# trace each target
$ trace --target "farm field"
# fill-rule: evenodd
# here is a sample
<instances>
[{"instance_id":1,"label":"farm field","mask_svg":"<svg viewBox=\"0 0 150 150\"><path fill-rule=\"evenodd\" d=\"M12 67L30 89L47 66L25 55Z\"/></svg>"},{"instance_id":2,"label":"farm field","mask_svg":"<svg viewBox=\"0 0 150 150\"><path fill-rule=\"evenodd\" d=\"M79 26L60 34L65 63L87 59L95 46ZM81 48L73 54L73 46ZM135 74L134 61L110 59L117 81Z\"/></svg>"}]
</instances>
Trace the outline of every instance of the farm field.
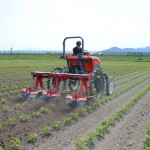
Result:
<instances>
[{"instance_id":1,"label":"farm field","mask_svg":"<svg viewBox=\"0 0 150 150\"><path fill-rule=\"evenodd\" d=\"M82 150L86 149L105 150L126 150L124 149L132 150L134 149L139 150L144 149L144 141L146 141L147 126L147 122L150 121L150 65L150 57L126 56L101 56L101 65L104 71L114 77L115 86L114 93L110 96L105 96L94 105L87 107L72 109L64 105L61 97L54 101L44 101L39 99L35 100L26 100L20 95L20 91L22 88L32 86L33 82L31 75L31 71L50 71L50 69L56 66L62 67L67 65L65 60L59 60L59 55L0 55L0 150L16 149L23 150L32 150L30 149L39 150Z\"/></svg>"}]
</instances>

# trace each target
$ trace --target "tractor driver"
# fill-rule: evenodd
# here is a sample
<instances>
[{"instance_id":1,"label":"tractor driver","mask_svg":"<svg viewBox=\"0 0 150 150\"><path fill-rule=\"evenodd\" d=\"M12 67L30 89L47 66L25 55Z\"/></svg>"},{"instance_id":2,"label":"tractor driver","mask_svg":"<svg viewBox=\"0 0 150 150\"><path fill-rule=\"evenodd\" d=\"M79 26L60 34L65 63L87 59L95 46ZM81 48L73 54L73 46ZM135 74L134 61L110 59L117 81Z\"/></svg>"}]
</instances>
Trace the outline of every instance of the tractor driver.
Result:
<instances>
[{"instance_id":1,"label":"tractor driver","mask_svg":"<svg viewBox=\"0 0 150 150\"><path fill-rule=\"evenodd\" d=\"M76 47L73 48L73 54L76 55L80 53L82 53L82 48L79 46L81 46L81 42L79 41L76 42Z\"/></svg>"}]
</instances>

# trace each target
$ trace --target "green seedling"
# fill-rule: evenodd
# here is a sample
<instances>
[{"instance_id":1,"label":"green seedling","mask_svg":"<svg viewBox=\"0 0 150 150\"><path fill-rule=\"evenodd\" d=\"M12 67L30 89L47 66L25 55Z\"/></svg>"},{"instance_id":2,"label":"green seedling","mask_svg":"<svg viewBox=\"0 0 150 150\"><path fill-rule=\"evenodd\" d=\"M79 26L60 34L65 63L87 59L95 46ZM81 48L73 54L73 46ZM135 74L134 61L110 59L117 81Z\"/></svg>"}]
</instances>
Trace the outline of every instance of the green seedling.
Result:
<instances>
[{"instance_id":1,"label":"green seedling","mask_svg":"<svg viewBox=\"0 0 150 150\"><path fill-rule=\"evenodd\" d=\"M99 125L96 129L96 134L97 136L102 137L104 136L108 128L108 126L104 125Z\"/></svg>"},{"instance_id":2,"label":"green seedling","mask_svg":"<svg viewBox=\"0 0 150 150\"><path fill-rule=\"evenodd\" d=\"M4 105L2 107L2 112L4 113L8 112L8 106Z\"/></svg>"},{"instance_id":3,"label":"green seedling","mask_svg":"<svg viewBox=\"0 0 150 150\"><path fill-rule=\"evenodd\" d=\"M15 117L12 117L8 118L8 124L11 128L12 127L16 124L17 120Z\"/></svg>"},{"instance_id":4,"label":"green seedling","mask_svg":"<svg viewBox=\"0 0 150 150\"><path fill-rule=\"evenodd\" d=\"M36 117L37 118L41 116L41 113L39 112L32 112L32 117Z\"/></svg>"},{"instance_id":5,"label":"green seedling","mask_svg":"<svg viewBox=\"0 0 150 150\"><path fill-rule=\"evenodd\" d=\"M86 150L86 145L85 140L81 139L78 139L75 143L77 150Z\"/></svg>"},{"instance_id":6,"label":"green seedling","mask_svg":"<svg viewBox=\"0 0 150 150\"><path fill-rule=\"evenodd\" d=\"M144 142L144 150L149 150L150 148L150 120L147 125L147 131L146 136L145 134L146 140Z\"/></svg>"},{"instance_id":7,"label":"green seedling","mask_svg":"<svg viewBox=\"0 0 150 150\"><path fill-rule=\"evenodd\" d=\"M92 107L93 109L99 107L101 105L97 102L93 102L95 103L92 103Z\"/></svg>"},{"instance_id":8,"label":"green seedling","mask_svg":"<svg viewBox=\"0 0 150 150\"><path fill-rule=\"evenodd\" d=\"M45 125L40 131L41 135L44 136L49 136L51 134L52 128L49 126Z\"/></svg>"},{"instance_id":9,"label":"green seedling","mask_svg":"<svg viewBox=\"0 0 150 150\"><path fill-rule=\"evenodd\" d=\"M96 139L96 134L92 132L88 132L86 133L87 139L85 141L86 144L90 146L90 145L94 145L94 143Z\"/></svg>"},{"instance_id":10,"label":"green seedling","mask_svg":"<svg viewBox=\"0 0 150 150\"><path fill-rule=\"evenodd\" d=\"M85 116L87 111L86 110L85 108L81 108L78 112L79 116Z\"/></svg>"},{"instance_id":11,"label":"green seedling","mask_svg":"<svg viewBox=\"0 0 150 150\"><path fill-rule=\"evenodd\" d=\"M48 108L42 107L40 109L40 113L46 114L48 110Z\"/></svg>"},{"instance_id":12,"label":"green seedling","mask_svg":"<svg viewBox=\"0 0 150 150\"><path fill-rule=\"evenodd\" d=\"M91 113L92 109L92 107L90 106L86 106L84 107L88 113Z\"/></svg>"},{"instance_id":13,"label":"green seedling","mask_svg":"<svg viewBox=\"0 0 150 150\"><path fill-rule=\"evenodd\" d=\"M35 143L37 140L37 134L35 133L29 133L28 136L28 143Z\"/></svg>"},{"instance_id":14,"label":"green seedling","mask_svg":"<svg viewBox=\"0 0 150 150\"><path fill-rule=\"evenodd\" d=\"M29 116L25 114L21 114L23 115L20 115L19 120L21 122L26 122L29 118Z\"/></svg>"},{"instance_id":15,"label":"green seedling","mask_svg":"<svg viewBox=\"0 0 150 150\"><path fill-rule=\"evenodd\" d=\"M16 110L20 108L20 104L17 103L13 105L14 110Z\"/></svg>"},{"instance_id":16,"label":"green seedling","mask_svg":"<svg viewBox=\"0 0 150 150\"><path fill-rule=\"evenodd\" d=\"M1 104L4 104L8 101L4 98L1 99Z\"/></svg>"},{"instance_id":17,"label":"green seedling","mask_svg":"<svg viewBox=\"0 0 150 150\"><path fill-rule=\"evenodd\" d=\"M21 141L19 139L15 139L15 140L10 141L10 146L11 150L19 150L19 149L21 145Z\"/></svg>"},{"instance_id":18,"label":"green seedling","mask_svg":"<svg viewBox=\"0 0 150 150\"><path fill-rule=\"evenodd\" d=\"M63 121L65 125L69 125L71 123L72 119L69 117L65 117L64 116Z\"/></svg>"},{"instance_id":19,"label":"green seedling","mask_svg":"<svg viewBox=\"0 0 150 150\"><path fill-rule=\"evenodd\" d=\"M60 130L61 128L61 121L54 121L52 125L52 128L56 130Z\"/></svg>"},{"instance_id":20,"label":"green seedling","mask_svg":"<svg viewBox=\"0 0 150 150\"><path fill-rule=\"evenodd\" d=\"M79 117L79 113L71 113L71 116L72 120L77 120Z\"/></svg>"}]
</instances>

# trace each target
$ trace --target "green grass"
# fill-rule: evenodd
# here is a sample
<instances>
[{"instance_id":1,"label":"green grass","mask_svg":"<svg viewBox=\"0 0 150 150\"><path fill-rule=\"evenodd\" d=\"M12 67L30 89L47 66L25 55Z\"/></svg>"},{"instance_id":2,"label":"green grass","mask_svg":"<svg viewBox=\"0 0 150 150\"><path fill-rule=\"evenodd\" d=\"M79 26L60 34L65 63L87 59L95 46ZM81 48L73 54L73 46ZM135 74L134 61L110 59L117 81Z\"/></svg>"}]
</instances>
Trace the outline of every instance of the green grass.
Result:
<instances>
[{"instance_id":1,"label":"green grass","mask_svg":"<svg viewBox=\"0 0 150 150\"><path fill-rule=\"evenodd\" d=\"M150 62L150 56L105 56L101 55L100 57L102 61L124 61L133 62L131 61L136 62Z\"/></svg>"},{"instance_id":2,"label":"green grass","mask_svg":"<svg viewBox=\"0 0 150 150\"><path fill-rule=\"evenodd\" d=\"M61 55L51 54L43 55L39 54L31 55L33 54L28 55L18 54L14 54L12 55L0 55L0 70L2 69L6 70L7 69L18 69L16 68L23 69L30 69L33 67L43 67L41 66L47 67L60 66L64 66L66 65L66 61L61 59L60 61L59 56ZM144 64L146 67L148 64L149 61L150 63L150 56L140 56L142 57L136 56L97 56L101 58L101 64L106 67L107 67L108 63L112 65L122 66L123 64L127 67L131 65L132 66L133 66L138 63L139 67ZM118 65L118 61L120 62ZM141 60L140 62L138 61Z\"/></svg>"},{"instance_id":3,"label":"green grass","mask_svg":"<svg viewBox=\"0 0 150 150\"><path fill-rule=\"evenodd\" d=\"M51 68L54 64L61 66L62 66L63 63L65 66L66 62L64 60L58 61L59 59L59 55L49 55L51 54L45 55L24 55L18 54L20 55L0 55L0 70L3 69L1 70L5 69L3 70L10 69L30 69L34 67L44 67L42 66L46 67L46 66ZM50 63L53 62L52 64Z\"/></svg>"}]
</instances>

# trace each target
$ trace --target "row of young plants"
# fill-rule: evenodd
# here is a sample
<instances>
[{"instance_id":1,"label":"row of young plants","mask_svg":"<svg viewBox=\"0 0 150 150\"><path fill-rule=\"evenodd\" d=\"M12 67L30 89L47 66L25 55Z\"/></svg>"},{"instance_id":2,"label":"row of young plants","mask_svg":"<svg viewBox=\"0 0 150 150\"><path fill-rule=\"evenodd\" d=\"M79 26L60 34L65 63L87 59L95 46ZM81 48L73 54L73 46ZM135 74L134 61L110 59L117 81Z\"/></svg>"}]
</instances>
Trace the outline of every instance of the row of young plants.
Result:
<instances>
[{"instance_id":1,"label":"row of young plants","mask_svg":"<svg viewBox=\"0 0 150 150\"><path fill-rule=\"evenodd\" d=\"M1 98L1 102L0 100L1 106L1 111L5 114L10 111L8 110L10 109L7 104L8 100L5 98ZM13 103L15 104L11 105L11 112L12 110L16 111L20 109L22 108L20 107L27 106L28 102L28 101L25 102L21 104L19 103Z\"/></svg>"},{"instance_id":2,"label":"row of young plants","mask_svg":"<svg viewBox=\"0 0 150 150\"><path fill-rule=\"evenodd\" d=\"M12 150L18 150L21 146L21 140L17 138L15 139L10 141L9 144L9 148ZM48 109L49 108L41 107L39 111L40 112L32 112L31 117L36 117L36 118L40 117L41 114L43 114L47 113ZM7 123L8 127L9 127L13 130L12 128L16 125L17 121L17 118L13 117L9 117ZM31 134L28 134L28 143L35 143L33 142L37 140L37 134L33 133L29 133ZM23 114L19 116L19 121L23 123L27 122L28 119L29 121L30 116L26 114ZM44 133L47 134L48 130L49 130L47 126L45 126L41 131L44 135ZM0 121L0 132L1 132L4 126L4 123ZM0 146L0 150L3 150L2 146L1 148Z\"/></svg>"},{"instance_id":3,"label":"row of young plants","mask_svg":"<svg viewBox=\"0 0 150 150\"><path fill-rule=\"evenodd\" d=\"M145 134L146 139L144 143L144 150L150 150L150 120L147 124L147 131L146 136Z\"/></svg>"},{"instance_id":4,"label":"row of young plants","mask_svg":"<svg viewBox=\"0 0 150 150\"><path fill-rule=\"evenodd\" d=\"M24 83L19 83L21 84L18 83L10 86L6 86L2 88L0 88L0 91L1 95L6 95L3 93L7 93L16 91L20 91L20 89L26 87L26 86L30 86L31 84L26 82Z\"/></svg>"},{"instance_id":5,"label":"row of young plants","mask_svg":"<svg viewBox=\"0 0 150 150\"><path fill-rule=\"evenodd\" d=\"M123 79L127 77L132 76L143 73L143 69L141 70L142 69L138 70L126 73L122 75L115 77L114 81L115 80L116 81L120 79ZM144 72L149 72L149 68L148 70L144 70Z\"/></svg>"},{"instance_id":6,"label":"row of young plants","mask_svg":"<svg viewBox=\"0 0 150 150\"><path fill-rule=\"evenodd\" d=\"M44 126L39 132L35 133L29 133L27 138L27 142L30 143L35 143L38 139L38 135L41 135L43 137L50 136L54 130L60 130L63 126L67 126L72 124L71 123L75 122L81 117L83 117L87 115L93 111L98 107L99 107L103 104L107 102L107 101L120 95L121 94L125 93L127 91L132 88L141 83L150 77L145 77L147 78L141 79L141 80L136 82L131 85L127 86L124 88L119 92L112 95L108 97L106 97L95 103L94 103L90 106L86 106L82 108L76 112L71 113L70 116L71 117L63 117L61 120L55 121L50 125L44 125ZM94 138L95 136L94 134L89 132L89 133L86 134L91 138Z\"/></svg>"},{"instance_id":7,"label":"row of young plants","mask_svg":"<svg viewBox=\"0 0 150 150\"><path fill-rule=\"evenodd\" d=\"M32 116L25 114L21 114L18 119L15 117L8 117L7 123L8 127L12 128L13 127L15 126L19 119L19 122L25 123L26 122L32 117L36 117L37 118L41 116L42 114L46 114L48 110L48 108L46 107L41 107L39 111L32 112L31 115ZM0 121L0 130L2 130L4 126L4 123ZM5 106L3 106L2 109L3 112L7 112L7 109L9 109ZM19 109L16 107L21 107L19 105L17 106L16 104L15 109Z\"/></svg>"},{"instance_id":8,"label":"row of young plants","mask_svg":"<svg viewBox=\"0 0 150 150\"><path fill-rule=\"evenodd\" d=\"M129 68L126 68L126 69L125 68L122 68L123 70L121 70L120 68L117 69L117 68L115 69L115 73L113 74L114 77L123 77L123 76L126 76L131 74L135 72L139 72L142 71L143 69L140 69L138 67L134 67L129 69ZM114 70L114 67L112 71ZM145 70L147 70L147 68ZM118 69L120 69L118 70ZM116 71L118 71L116 72ZM110 69L109 69L110 70Z\"/></svg>"},{"instance_id":9,"label":"row of young plants","mask_svg":"<svg viewBox=\"0 0 150 150\"><path fill-rule=\"evenodd\" d=\"M139 93L134 96L123 105L124 106L119 107L118 111L109 118L102 121L96 129L96 132L87 132L86 135L86 139L82 139L82 138L77 140L75 143L76 149L79 150L85 150L89 147L94 145L94 143L96 140L97 139L104 137L104 136L108 130L108 129L110 126L114 126L116 122L120 120L135 104L146 92L150 90L150 85L148 85L148 86L142 89ZM145 145L145 147L148 146L146 147L150 146L150 141L146 140ZM150 135L147 134L148 139ZM150 125L149 128L150 130ZM147 148L146 150L148 150ZM149 133L150 134L150 131Z\"/></svg>"},{"instance_id":10,"label":"row of young plants","mask_svg":"<svg viewBox=\"0 0 150 150\"><path fill-rule=\"evenodd\" d=\"M122 81L120 82L115 83L115 86L118 86L125 83L133 80L141 77L141 76L149 74L150 72L143 72L135 76L129 76L131 77L124 80L120 80Z\"/></svg>"}]
</instances>

